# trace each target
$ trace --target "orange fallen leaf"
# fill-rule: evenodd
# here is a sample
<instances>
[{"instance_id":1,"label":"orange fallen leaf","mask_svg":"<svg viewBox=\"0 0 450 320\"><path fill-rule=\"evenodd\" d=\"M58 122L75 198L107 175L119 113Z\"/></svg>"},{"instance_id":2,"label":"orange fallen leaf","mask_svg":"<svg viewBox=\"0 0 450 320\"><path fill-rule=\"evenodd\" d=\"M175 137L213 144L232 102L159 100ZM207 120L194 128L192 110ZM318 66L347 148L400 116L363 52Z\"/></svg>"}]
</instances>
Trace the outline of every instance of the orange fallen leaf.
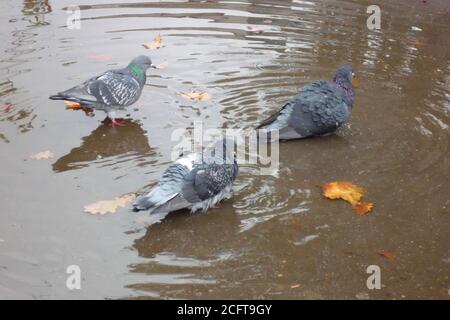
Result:
<instances>
[{"instance_id":1,"label":"orange fallen leaf","mask_svg":"<svg viewBox=\"0 0 450 320\"><path fill-rule=\"evenodd\" d=\"M427 44L425 40L421 39L417 39L415 42L415 45L419 47L422 47L426 45Z\"/></svg>"},{"instance_id":2,"label":"orange fallen leaf","mask_svg":"<svg viewBox=\"0 0 450 320\"><path fill-rule=\"evenodd\" d=\"M210 98L209 94L206 92L202 92L193 91L186 93L180 92L177 94L191 100L198 100L200 101L209 100Z\"/></svg>"},{"instance_id":3,"label":"orange fallen leaf","mask_svg":"<svg viewBox=\"0 0 450 320\"><path fill-rule=\"evenodd\" d=\"M160 34L153 39L152 43L144 43L143 45L146 49L153 50L158 49L164 46L162 42L162 38Z\"/></svg>"},{"instance_id":4,"label":"orange fallen leaf","mask_svg":"<svg viewBox=\"0 0 450 320\"><path fill-rule=\"evenodd\" d=\"M359 87L360 85L360 79L356 77L355 76L352 80L352 85L355 87Z\"/></svg>"},{"instance_id":5,"label":"orange fallen leaf","mask_svg":"<svg viewBox=\"0 0 450 320\"><path fill-rule=\"evenodd\" d=\"M98 214L103 215L109 213L115 213L119 207L125 207L128 203L132 201L136 198L136 194L128 194L123 196L115 198L111 200L104 200L93 203L84 207L84 212L92 214Z\"/></svg>"},{"instance_id":6,"label":"orange fallen leaf","mask_svg":"<svg viewBox=\"0 0 450 320\"><path fill-rule=\"evenodd\" d=\"M49 159L53 158L54 154L50 151L49 150L41 152L31 155L30 158L34 160Z\"/></svg>"},{"instance_id":7,"label":"orange fallen leaf","mask_svg":"<svg viewBox=\"0 0 450 320\"><path fill-rule=\"evenodd\" d=\"M390 260L392 260L396 259L396 255L393 253L389 251L380 251L378 254L381 256Z\"/></svg>"},{"instance_id":8,"label":"orange fallen leaf","mask_svg":"<svg viewBox=\"0 0 450 320\"><path fill-rule=\"evenodd\" d=\"M365 215L370 212L374 205L372 204L374 203L366 202L360 202L360 203L354 206L353 207L354 211L359 215Z\"/></svg>"},{"instance_id":9,"label":"orange fallen leaf","mask_svg":"<svg viewBox=\"0 0 450 320\"><path fill-rule=\"evenodd\" d=\"M82 109L81 105L79 103L68 101L66 101L66 109L77 110L78 110Z\"/></svg>"},{"instance_id":10,"label":"orange fallen leaf","mask_svg":"<svg viewBox=\"0 0 450 320\"><path fill-rule=\"evenodd\" d=\"M114 58L110 55L90 55L89 58L99 62L103 62L110 61Z\"/></svg>"},{"instance_id":11,"label":"orange fallen leaf","mask_svg":"<svg viewBox=\"0 0 450 320\"><path fill-rule=\"evenodd\" d=\"M342 199L349 202L354 206L359 204L362 196L365 192L364 188L357 186L350 182L346 181L337 181L331 182L326 184L322 187L323 195L330 199Z\"/></svg>"}]
</instances>

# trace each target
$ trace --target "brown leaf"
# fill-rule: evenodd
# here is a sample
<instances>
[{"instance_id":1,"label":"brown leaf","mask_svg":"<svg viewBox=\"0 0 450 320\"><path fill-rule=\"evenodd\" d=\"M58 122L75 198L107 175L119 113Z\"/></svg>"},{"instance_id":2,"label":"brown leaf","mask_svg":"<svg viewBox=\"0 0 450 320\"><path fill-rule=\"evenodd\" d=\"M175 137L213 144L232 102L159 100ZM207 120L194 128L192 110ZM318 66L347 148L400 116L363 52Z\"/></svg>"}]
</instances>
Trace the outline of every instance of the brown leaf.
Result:
<instances>
[{"instance_id":1,"label":"brown leaf","mask_svg":"<svg viewBox=\"0 0 450 320\"><path fill-rule=\"evenodd\" d=\"M361 202L356 205L353 206L354 211L359 215L365 215L369 213L372 209L374 205L372 204L374 203L366 202Z\"/></svg>"},{"instance_id":2,"label":"brown leaf","mask_svg":"<svg viewBox=\"0 0 450 320\"><path fill-rule=\"evenodd\" d=\"M326 184L322 187L323 195L330 199L342 199L350 203L354 206L359 204L362 196L365 192L364 188L357 186L350 182L346 181L337 181L331 182Z\"/></svg>"},{"instance_id":3,"label":"brown leaf","mask_svg":"<svg viewBox=\"0 0 450 320\"><path fill-rule=\"evenodd\" d=\"M103 215L109 213L115 213L119 207L125 207L128 203L132 201L136 198L136 194L128 194L123 196L115 198L111 200L104 200L93 203L84 207L84 212L92 214L96 214Z\"/></svg>"},{"instance_id":4,"label":"brown leaf","mask_svg":"<svg viewBox=\"0 0 450 320\"><path fill-rule=\"evenodd\" d=\"M89 58L96 61L100 62L104 62L111 61L113 58L113 56L109 55L90 55Z\"/></svg>"},{"instance_id":5,"label":"brown leaf","mask_svg":"<svg viewBox=\"0 0 450 320\"><path fill-rule=\"evenodd\" d=\"M396 259L396 255L393 253L389 251L380 251L378 254L381 256L390 260L392 260Z\"/></svg>"},{"instance_id":6,"label":"brown leaf","mask_svg":"<svg viewBox=\"0 0 450 320\"><path fill-rule=\"evenodd\" d=\"M191 100L196 100L200 101L209 100L210 98L209 94L206 92L202 92L193 91L186 93L180 92L177 94Z\"/></svg>"},{"instance_id":7,"label":"brown leaf","mask_svg":"<svg viewBox=\"0 0 450 320\"><path fill-rule=\"evenodd\" d=\"M64 102L66 103L66 109L77 110L78 110L82 109L81 105L79 103L68 101Z\"/></svg>"},{"instance_id":8,"label":"brown leaf","mask_svg":"<svg viewBox=\"0 0 450 320\"><path fill-rule=\"evenodd\" d=\"M162 42L162 38L160 34L153 39L152 43L144 43L143 45L146 49L153 50L158 49L164 46Z\"/></svg>"},{"instance_id":9,"label":"brown leaf","mask_svg":"<svg viewBox=\"0 0 450 320\"><path fill-rule=\"evenodd\" d=\"M50 151L49 150L41 152L34 154L29 157L34 160L46 159L50 159L53 158L54 154Z\"/></svg>"},{"instance_id":10,"label":"brown leaf","mask_svg":"<svg viewBox=\"0 0 450 320\"><path fill-rule=\"evenodd\" d=\"M425 40L421 39L417 39L415 42L415 45L418 47L422 47L426 45L427 44Z\"/></svg>"}]
</instances>

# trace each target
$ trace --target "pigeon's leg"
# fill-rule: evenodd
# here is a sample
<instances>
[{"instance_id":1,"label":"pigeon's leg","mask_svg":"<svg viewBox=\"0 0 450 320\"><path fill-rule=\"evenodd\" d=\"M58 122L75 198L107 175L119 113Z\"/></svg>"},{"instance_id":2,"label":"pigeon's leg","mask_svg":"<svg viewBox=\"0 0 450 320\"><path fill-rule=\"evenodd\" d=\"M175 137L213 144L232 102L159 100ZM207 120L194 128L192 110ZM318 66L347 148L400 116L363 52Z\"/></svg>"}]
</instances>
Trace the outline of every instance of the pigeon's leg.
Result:
<instances>
[{"instance_id":1,"label":"pigeon's leg","mask_svg":"<svg viewBox=\"0 0 450 320\"><path fill-rule=\"evenodd\" d=\"M123 127L126 125L123 122L119 121L117 120L119 119L111 118L111 126L113 127L118 126Z\"/></svg>"},{"instance_id":2,"label":"pigeon's leg","mask_svg":"<svg viewBox=\"0 0 450 320\"><path fill-rule=\"evenodd\" d=\"M109 124L113 127L118 126L122 127L126 125L117 120L115 112L111 111L112 112L107 112L107 117L111 119L111 124Z\"/></svg>"}]
</instances>

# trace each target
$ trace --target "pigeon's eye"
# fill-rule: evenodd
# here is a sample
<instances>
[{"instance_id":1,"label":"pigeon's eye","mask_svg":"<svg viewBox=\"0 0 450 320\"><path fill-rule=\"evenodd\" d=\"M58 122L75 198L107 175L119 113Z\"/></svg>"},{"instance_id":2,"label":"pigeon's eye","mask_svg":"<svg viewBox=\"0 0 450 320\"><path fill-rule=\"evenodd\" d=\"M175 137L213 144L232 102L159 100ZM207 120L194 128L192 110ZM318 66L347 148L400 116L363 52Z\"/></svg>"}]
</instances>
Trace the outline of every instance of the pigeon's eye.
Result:
<instances>
[{"instance_id":1,"label":"pigeon's eye","mask_svg":"<svg viewBox=\"0 0 450 320\"><path fill-rule=\"evenodd\" d=\"M352 77L355 77L355 73L353 71L352 73Z\"/></svg>"}]
</instances>

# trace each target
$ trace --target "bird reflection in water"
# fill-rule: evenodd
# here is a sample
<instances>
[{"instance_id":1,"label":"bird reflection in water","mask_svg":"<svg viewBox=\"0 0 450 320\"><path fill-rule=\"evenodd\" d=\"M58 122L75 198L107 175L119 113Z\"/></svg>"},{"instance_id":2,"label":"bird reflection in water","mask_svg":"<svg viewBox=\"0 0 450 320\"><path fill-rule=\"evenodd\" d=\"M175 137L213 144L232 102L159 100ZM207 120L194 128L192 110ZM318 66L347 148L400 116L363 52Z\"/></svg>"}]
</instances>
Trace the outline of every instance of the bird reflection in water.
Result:
<instances>
[{"instance_id":1,"label":"bird reflection in water","mask_svg":"<svg viewBox=\"0 0 450 320\"><path fill-rule=\"evenodd\" d=\"M148 164L148 157L153 157L158 153L149 145L145 130L141 126L139 122L128 119L122 121L126 125L119 130L113 129L103 123L101 124L87 136L82 138L82 142L80 146L72 149L69 153L58 159L52 166L55 172L63 172L69 170L84 168L95 163L104 166L114 165L120 162L133 160L133 161L143 162L139 165Z\"/></svg>"}]
</instances>

